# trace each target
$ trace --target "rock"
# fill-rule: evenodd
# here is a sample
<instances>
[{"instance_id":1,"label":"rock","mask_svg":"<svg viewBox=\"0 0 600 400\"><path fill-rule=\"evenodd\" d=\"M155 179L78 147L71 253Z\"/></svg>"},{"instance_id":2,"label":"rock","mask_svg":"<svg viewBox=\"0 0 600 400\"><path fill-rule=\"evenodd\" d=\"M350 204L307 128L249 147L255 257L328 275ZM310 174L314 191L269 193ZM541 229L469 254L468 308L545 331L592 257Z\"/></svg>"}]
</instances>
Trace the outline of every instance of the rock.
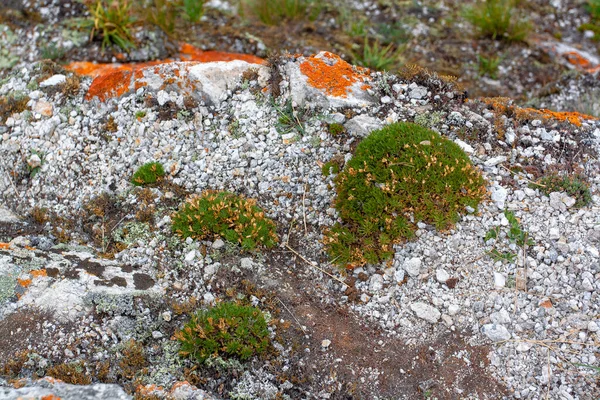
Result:
<instances>
[{"instance_id":1,"label":"rock","mask_svg":"<svg viewBox=\"0 0 600 400\"><path fill-rule=\"evenodd\" d=\"M405 272L404 270L399 268L399 269L396 270L394 274L394 277L397 283L403 283L405 278Z\"/></svg>"},{"instance_id":2,"label":"rock","mask_svg":"<svg viewBox=\"0 0 600 400\"><path fill-rule=\"evenodd\" d=\"M213 242L212 247L213 249L218 250L225 246L225 242L221 239L217 239Z\"/></svg>"},{"instance_id":3,"label":"rock","mask_svg":"<svg viewBox=\"0 0 600 400\"><path fill-rule=\"evenodd\" d=\"M0 207L0 223L4 223L8 224L15 223L19 223L20 221L19 217L13 213L9 210L5 208Z\"/></svg>"},{"instance_id":4,"label":"rock","mask_svg":"<svg viewBox=\"0 0 600 400\"><path fill-rule=\"evenodd\" d=\"M252 259L253 258L246 257L241 259L240 260L240 267L243 269L247 269L249 270L253 269L254 263Z\"/></svg>"},{"instance_id":5,"label":"rock","mask_svg":"<svg viewBox=\"0 0 600 400\"><path fill-rule=\"evenodd\" d=\"M167 311L166 311L162 313L161 316L164 321L167 322L171 321L172 317L171 312Z\"/></svg>"},{"instance_id":6,"label":"rock","mask_svg":"<svg viewBox=\"0 0 600 400\"><path fill-rule=\"evenodd\" d=\"M548 238L554 240L558 240L560 237L560 231L558 227L554 227L549 229Z\"/></svg>"},{"instance_id":7,"label":"rock","mask_svg":"<svg viewBox=\"0 0 600 400\"><path fill-rule=\"evenodd\" d=\"M38 154L33 154L28 158L27 162L28 166L32 169L34 169L40 167L42 163L41 159Z\"/></svg>"},{"instance_id":8,"label":"rock","mask_svg":"<svg viewBox=\"0 0 600 400\"><path fill-rule=\"evenodd\" d=\"M496 156L498 157L493 157L489 159L484 162L484 165L489 167L497 165L507 161L507 157L503 156Z\"/></svg>"},{"instance_id":9,"label":"rock","mask_svg":"<svg viewBox=\"0 0 600 400\"><path fill-rule=\"evenodd\" d=\"M428 91L426 87L420 86L413 82L409 86L409 91L408 96L412 99L420 100L427 96Z\"/></svg>"},{"instance_id":10,"label":"rock","mask_svg":"<svg viewBox=\"0 0 600 400\"><path fill-rule=\"evenodd\" d=\"M473 154L474 152L474 151L473 147L469 145L465 142L459 139L455 139L454 141L465 153L469 154Z\"/></svg>"},{"instance_id":11,"label":"rock","mask_svg":"<svg viewBox=\"0 0 600 400\"><path fill-rule=\"evenodd\" d=\"M508 194L507 190L503 187L497 184L491 187L491 198L499 209L504 209L505 207L505 202L508 195Z\"/></svg>"},{"instance_id":12,"label":"rock","mask_svg":"<svg viewBox=\"0 0 600 400\"><path fill-rule=\"evenodd\" d=\"M36 102L34 108L33 106L33 111L47 117L49 117L53 115L53 107L52 103L42 100L40 100Z\"/></svg>"},{"instance_id":13,"label":"rock","mask_svg":"<svg viewBox=\"0 0 600 400\"><path fill-rule=\"evenodd\" d=\"M420 272L421 265L422 263L420 258L414 257L404 262L403 267L403 268L411 277L415 277L419 276Z\"/></svg>"},{"instance_id":14,"label":"rock","mask_svg":"<svg viewBox=\"0 0 600 400\"><path fill-rule=\"evenodd\" d=\"M448 306L448 313L450 316L454 316L455 315L460 311L460 307L459 306L455 304L450 304L452 305Z\"/></svg>"},{"instance_id":15,"label":"rock","mask_svg":"<svg viewBox=\"0 0 600 400\"><path fill-rule=\"evenodd\" d=\"M416 316L427 321L431 323L435 323L439 320L441 316L441 312L436 308L432 306L422 302L417 302L410 305L411 310L416 314Z\"/></svg>"},{"instance_id":16,"label":"rock","mask_svg":"<svg viewBox=\"0 0 600 400\"><path fill-rule=\"evenodd\" d=\"M379 274L375 274L371 276L369 285L369 289L372 291L378 291L382 289L383 287L383 276Z\"/></svg>"},{"instance_id":17,"label":"rock","mask_svg":"<svg viewBox=\"0 0 600 400\"><path fill-rule=\"evenodd\" d=\"M587 330L591 332L596 332L600 329L598 325L595 321L590 321L587 326Z\"/></svg>"},{"instance_id":18,"label":"rock","mask_svg":"<svg viewBox=\"0 0 600 400\"><path fill-rule=\"evenodd\" d=\"M66 81L66 76L62 74L56 74L41 82L39 83L40 87L45 87L54 86L65 83Z\"/></svg>"},{"instance_id":19,"label":"rock","mask_svg":"<svg viewBox=\"0 0 600 400\"><path fill-rule=\"evenodd\" d=\"M436 280L441 283L445 283L450 277L450 275L443 269L437 269L436 272Z\"/></svg>"},{"instance_id":20,"label":"rock","mask_svg":"<svg viewBox=\"0 0 600 400\"><path fill-rule=\"evenodd\" d=\"M501 273L495 272L494 273L494 285L496 289L501 289L505 287L506 282L506 278Z\"/></svg>"},{"instance_id":21,"label":"rock","mask_svg":"<svg viewBox=\"0 0 600 400\"><path fill-rule=\"evenodd\" d=\"M323 341L322 339L321 347L325 349L326 349L331 345L331 341L328 339L324 339Z\"/></svg>"},{"instance_id":22,"label":"rock","mask_svg":"<svg viewBox=\"0 0 600 400\"><path fill-rule=\"evenodd\" d=\"M510 314L504 309L503 309L498 312L494 313L490 316L491 321L495 324L503 325L508 324L511 322Z\"/></svg>"},{"instance_id":23,"label":"rock","mask_svg":"<svg viewBox=\"0 0 600 400\"><path fill-rule=\"evenodd\" d=\"M491 340L495 342L503 341L511 339L511 335L507 328L502 325L494 324L485 324L482 329L483 333Z\"/></svg>"},{"instance_id":24,"label":"rock","mask_svg":"<svg viewBox=\"0 0 600 400\"><path fill-rule=\"evenodd\" d=\"M163 334L159 331L152 331L152 337L155 339L159 339L163 337Z\"/></svg>"},{"instance_id":25,"label":"rock","mask_svg":"<svg viewBox=\"0 0 600 400\"><path fill-rule=\"evenodd\" d=\"M191 264L194 260L196 256L196 250L191 250L186 254L184 259L187 264Z\"/></svg>"},{"instance_id":26,"label":"rock","mask_svg":"<svg viewBox=\"0 0 600 400\"><path fill-rule=\"evenodd\" d=\"M21 399L50 399L73 400L95 400L100 399L123 400L131 400L132 398L122 388L115 384L70 385L53 378L43 378L33 382L29 381L24 386L18 389L14 389L9 387L0 387L0 400Z\"/></svg>"},{"instance_id":27,"label":"rock","mask_svg":"<svg viewBox=\"0 0 600 400\"><path fill-rule=\"evenodd\" d=\"M352 118L344 125L350 134L360 137L365 137L372 131L383 127L383 123L379 119L362 114Z\"/></svg>"},{"instance_id":28,"label":"rock","mask_svg":"<svg viewBox=\"0 0 600 400\"><path fill-rule=\"evenodd\" d=\"M526 352L530 350L533 346L533 344L528 342L519 342L516 347L516 350L519 352Z\"/></svg>"},{"instance_id":29,"label":"rock","mask_svg":"<svg viewBox=\"0 0 600 400\"><path fill-rule=\"evenodd\" d=\"M565 193L559 192L552 192L549 196L550 202L550 206L556 210L561 211L565 211L576 203L576 200Z\"/></svg>"}]
</instances>

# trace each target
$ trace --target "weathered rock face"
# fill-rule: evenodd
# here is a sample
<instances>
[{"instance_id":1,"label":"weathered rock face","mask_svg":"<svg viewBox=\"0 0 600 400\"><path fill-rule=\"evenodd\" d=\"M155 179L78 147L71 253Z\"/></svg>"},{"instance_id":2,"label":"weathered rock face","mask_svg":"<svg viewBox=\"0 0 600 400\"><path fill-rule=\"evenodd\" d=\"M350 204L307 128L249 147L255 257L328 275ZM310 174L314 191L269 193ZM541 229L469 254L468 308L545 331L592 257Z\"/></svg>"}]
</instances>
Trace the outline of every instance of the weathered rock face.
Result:
<instances>
[{"instance_id":1,"label":"weathered rock face","mask_svg":"<svg viewBox=\"0 0 600 400\"><path fill-rule=\"evenodd\" d=\"M163 291L155 285L155 280L152 276L136 267L108 260L95 258L92 253L92 249L82 248L73 249L54 247L47 250L41 250L30 247L30 242L23 238L17 238L4 248L0 248L0 276L2 276L2 294L0 294L0 314L5 314L27 307L32 307L51 312L59 321L66 322L71 321L89 312L100 297L112 297L115 304L122 304L122 308L126 311L133 295L159 295Z\"/></svg>"},{"instance_id":2,"label":"weathered rock face","mask_svg":"<svg viewBox=\"0 0 600 400\"><path fill-rule=\"evenodd\" d=\"M0 400L29 399L43 399L82 400L96 400L100 399L123 400L129 400L133 398L117 385L111 384L71 385L52 378L45 378L32 382L27 382L25 387L16 389L0 386Z\"/></svg>"}]
</instances>

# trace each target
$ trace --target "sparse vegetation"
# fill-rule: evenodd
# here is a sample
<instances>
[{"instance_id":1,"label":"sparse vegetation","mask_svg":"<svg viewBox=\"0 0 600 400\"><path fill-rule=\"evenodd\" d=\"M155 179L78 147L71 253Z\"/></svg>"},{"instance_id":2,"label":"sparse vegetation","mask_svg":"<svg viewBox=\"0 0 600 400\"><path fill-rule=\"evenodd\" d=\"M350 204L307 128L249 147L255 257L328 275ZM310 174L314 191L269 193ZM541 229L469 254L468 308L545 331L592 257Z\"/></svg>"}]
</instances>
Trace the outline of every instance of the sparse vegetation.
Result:
<instances>
[{"instance_id":1,"label":"sparse vegetation","mask_svg":"<svg viewBox=\"0 0 600 400\"><path fill-rule=\"evenodd\" d=\"M79 385L86 385L91 384L92 380L90 376L86 372L85 365L79 362L74 362L68 363L59 364L49 368L46 372L46 375L54 378L59 379L66 383L70 384Z\"/></svg>"},{"instance_id":2,"label":"sparse vegetation","mask_svg":"<svg viewBox=\"0 0 600 400\"><path fill-rule=\"evenodd\" d=\"M492 79L497 79L498 67L503 58L495 56L485 57L481 55L478 55L478 59L479 63L478 65L479 75L482 76L488 75Z\"/></svg>"},{"instance_id":3,"label":"sparse vegetation","mask_svg":"<svg viewBox=\"0 0 600 400\"><path fill-rule=\"evenodd\" d=\"M164 169L161 163L157 162L150 162L141 166L137 170L133 175L131 179L131 183L136 186L142 186L151 184L155 183L165 175Z\"/></svg>"},{"instance_id":4,"label":"sparse vegetation","mask_svg":"<svg viewBox=\"0 0 600 400\"><path fill-rule=\"evenodd\" d=\"M28 109L27 104L29 102L30 98L18 92L4 96L0 96L0 121L5 122L7 118L11 116L16 113L20 113Z\"/></svg>"},{"instance_id":5,"label":"sparse vegetation","mask_svg":"<svg viewBox=\"0 0 600 400\"><path fill-rule=\"evenodd\" d=\"M365 37L362 48L362 52L352 53L353 63L372 69L380 71L390 70L399 63L400 57L403 51L403 47L398 47L391 43L386 46L383 45L376 39L372 41L367 37Z\"/></svg>"},{"instance_id":6,"label":"sparse vegetation","mask_svg":"<svg viewBox=\"0 0 600 400\"><path fill-rule=\"evenodd\" d=\"M483 179L479 171L473 167L465 153L454 143L423 127L410 123L396 123L373 132L358 145L354 156L335 179L337 194L335 205L343 221L325 232L324 242L333 261L343 267L350 268L368 263L376 264L389 259L393 253L393 245L408 239L414 235L417 222L422 221L433 224L440 230L448 229L456 222L466 206L477 207L486 192Z\"/></svg>"},{"instance_id":7,"label":"sparse vegetation","mask_svg":"<svg viewBox=\"0 0 600 400\"><path fill-rule=\"evenodd\" d=\"M173 231L185 238L190 237L201 240L221 237L230 242L240 244L244 250L255 250L258 246L271 247L275 246L277 239L274 222L264 216L264 211L257 206L255 201L229 192L219 191L206 191L200 196L193 197L187 202L182 207L173 217Z\"/></svg>"},{"instance_id":8,"label":"sparse vegetation","mask_svg":"<svg viewBox=\"0 0 600 400\"><path fill-rule=\"evenodd\" d=\"M522 41L526 38L532 27L530 23L522 17L516 7L518 0L485 0L479 2L472 6L465 8L463 15L475 28L478 36L488 38L495 40Z\"/></svg>"},{"instance_id":9,"label":"sparse vegetation","mask_svg":"<svg viewBox=\"0 0 600 400\"><path fill-rule=\"evenodd\" d=\"M184 328L175 335L181 346L180 354L202 363L211 358L234 358L244 361L256 355L261 355L268 351L270 346L269 332L267 328L267 323L261 310L255 307L239 305L233 302L223 302L206 310L198 311L184 327Z\"/></svg>"},{"instance_id":10,"label":"sparse vegetation","mask_svg":"<svg viewBox=\"0 0 600 400\"><path fill-rule=\"evenodd\" d=\"M534 242L529 236L528 232L524 230L513 212L505 210L504 214L509 223L508 228L506 231L506 237L510 243L513 243L520 248L524 248L526 246L533 246ZM518 253L512 250L507 250L501 251L494 247L488 254L494 261L506 261L514 264L518 256ZM486 242L492 239L496 240L496 245L501 245L501 243L497 240L502 237L501 234L503 230L499 225L491 229L485 234L484 241Z\"/></svg>"},{"instance_id":11,"label":"sparse vegetation","mask_svg":"<svg viewBox=\"0 0 600 400\"><path fill-rule=\"evenodd\" d=\"M346 129L342 124L336 123L332 123L328 125L328 130L331 135L335 137L340 135L344 133L346 133Z\"/></svg>"},{"instance_id":12,"label":"sparse vegetation","mask_svg":"<svg viewBox=\"0 0 600 400\"><path fill-rule=\"evenodd\" d=\"M131 33L131 29L136 22L131 9L131 2L128 0L81 0L87 6L90 14L90 19L80 21L83 27L91 28L90 39L97 37L102 38L102 47L103 51L107 46L114 44L127 51L135 47Z\"/></svg>"},{"instance_id":13,"label":"sparse vegetation","mask_svg":"<svg viewBox=\"0 0 600 400\"><path fill-rule=\"evenodd\" d=\"M278 118L276 127L281 134L285 134L294 131L298 132L300 135L304 135L305 131L304 120L308 113L306 109L294 105L290 99L282 106L280 106L274 102L272 104L278 114Z\"/></svg>"},{"instance_id":14,"label":"sparse vegetation","mask_svg":"<svg viewBox=\"0 0 600 400\"><path fill-rule=\"evenodd\" d=\"M575 207L580 208L589 205L592 200L591 194L589 188L589 184L583 176L576 174L569 175L553 173L545 176L539 180L537 185L531 185L530 187L538 189L546 195L548 195L553 192L565 192L570 196L576 199Z\"/></svg>"},{"instance_id":15,"label":"sparse vegetation","mask_svg":"<svg viewBox=\"0 0 600 400\"><path fill-rule=\"evenodd\" d=\"M309 0L242 0L240 3L240 15L244 16L251 15L257 18L263 23L267 25L279 25L286 20L292 20L306 18L313 20L319 15L321 8L315 1Z\"/></svg>"}]
</instances>

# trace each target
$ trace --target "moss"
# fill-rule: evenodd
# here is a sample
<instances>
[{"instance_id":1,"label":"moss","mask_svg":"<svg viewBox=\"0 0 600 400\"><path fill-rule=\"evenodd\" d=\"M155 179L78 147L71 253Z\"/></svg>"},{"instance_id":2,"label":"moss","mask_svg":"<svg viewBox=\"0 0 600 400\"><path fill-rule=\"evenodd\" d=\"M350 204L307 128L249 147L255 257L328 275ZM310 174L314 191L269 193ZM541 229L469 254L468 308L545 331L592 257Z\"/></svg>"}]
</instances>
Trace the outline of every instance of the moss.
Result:
<instances>
[{"instance_id":1,"label":"moss","mask_svg":"<svg viewBox=\"0 0 600 400\"><path fill-rule=\"evenodd\" d=\"M27 110L27 103L29 102L30 98L26 96L19 93L13 93L6 96L0 96L0 121L4 122L6 119L14 114L17 114Z\"/></svg>"},{"instance_id":2,"label":"moss","mask_svg":"<svg viewBox=\"0 0 600 400\"><path fill-rule=\"evenodd\" d=\"M263 210L256 206L256 201L229 192L207 191L200 196L195 196L183 205L179 211L173 216L172 230L185 238L190 237L201 240L221 237L230 242L240 244L245 250L255 250L258 246L271 247L275 246L277 239L275 231L275 224L269 219L265 217Z\"/></svg>"},{"instance_id":3,"label":"moss","mask_svg":"<svg viewBox=\"0 0 600 400\"><path fill-rule=\"evenodd\" d=\"M256 355L260 355L266 352L270 347L269 333L265 319L261 310L255 307L238 305L232 302L224 302L205 311L200 311L193 315L190 321L175 336L181 345L180 354L202 363L213 357L236 358L243 361L247 360Z\"/></svg>"},{"instance_id":4,"label":"moss","mask_svg":"<svg viewBox=\"0 0 600 400\"><path fill-rule=\"evenodd\" d=\"M328 130L329 134L335 137L339 136L345 133L346 133L346 129L342 124L336 123L332 123L328 125Z\"/></svg>"},{"instance_id":5,"label":"moss","mask_svg":"<svg viewBox=\"0 0 600 400\"><path fill-rule=\"evenodd\" d=\"M143 369L148 364L142 344L132 339L125 343L121 352L122 355L118 365L121 373L126 379L133 379L137 373L143 373Z\"/></svg>"},{"instance_id":6,"label":"moss","mask_svg":"<svg viewBox=\"0 0 600 400\"><path fill-rule=\"evenodd\" d=\"M411 123L396 123L373 132L358 145L355 154L335 180L337 195L335 206L343 221L325 232L324 242L329 253L338 265L349 268L368 263L375 264L389 259L393 254L393 245L413 237L418 221L434 224L437 229L444 230L451 228L467 205L475 209L486 193L484 181L479 171L474 168L466 155L456 144L425 128Z\"/></svg>"},{"instance_id":7,"label":"moss","mask_svg":"<svg viewBox=\"0 0 600 400\"><path fill-rule=\"evenodd\" d=\"M65 363L56 365L48 369L46 373L47 375L57 379L59 379L66 383L70 384L79 385L86 385L91 384L92 378L86 373L86 369L84 364L80 362L74 362L70 363Z\"/></svg>"},{"instance_id":8,"label":"moss","mask_svg":"<svg viewBox=\"0 0 600 400\"><path fill-rule=\"evenodd\" d=\"M155 183L165 175L164 169L161 163L157 162L151 162L145 164L138 168L131 178L131 183L137 186L142 186Z\"/></svg>"},{"instance_id":9,"label":"moss","mask_svg":"<svg viewBox=\"0 0 600 400\"><path fill-rule=\"evenodd\" d=\"M329 161L323 165L322 170L322 175L326 177L332 174L338 174L340 170L340 168L339 164L333 161Z\"/></svg>"}]
</instances>

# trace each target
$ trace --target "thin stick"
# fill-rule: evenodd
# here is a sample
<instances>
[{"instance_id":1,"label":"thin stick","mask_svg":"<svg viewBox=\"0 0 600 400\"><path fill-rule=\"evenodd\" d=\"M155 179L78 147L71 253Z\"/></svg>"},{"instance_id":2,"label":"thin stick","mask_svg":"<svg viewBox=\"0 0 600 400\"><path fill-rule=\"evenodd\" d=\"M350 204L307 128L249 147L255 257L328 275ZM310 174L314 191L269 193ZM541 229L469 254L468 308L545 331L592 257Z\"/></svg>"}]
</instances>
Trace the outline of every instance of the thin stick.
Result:
<instances>
[{"instance_id":1,"label":"thin stick","mask_svg":"<svg viewBox=\"0 0 600 400\"><path fill-rule=\"evenodd\" d=\"M305 328L304 327L299 321L296 317L283 302L279 297L276 297L277 299L292 317L300 327L305 334L307 333Z\"/></svg>"},{"instance_id":2,"label":"thin stick","mask_svg":"<svg viewBox=\"0 0 600 400\"><path fill-rule=\"evenodd\" d=\"M305 207L305 203L306 187L306 183L303 188L302 206L303 210L303 215L304 225L305 235L307 235L307 225Z\"/></svg>"},{"instance_id":3,"label":"thin stick","mask_svg":"<svg viewBox=\"0 0 600 400\"><path fill-rule=\"evenodd\" d=\"M525 180L534 185L542 187L546 187L546 185L541 184L531 180L525 177L521 177ZM501 163L500 166L507 170L509 172L515 175L517 174L511 170L503 165Z\"/></svg>"},{"instance_id":4,"label":"thin stick","mask_svg":"<svg viewBox=\"0 0 600 400\"><path fill-rule=\"evenodd\" d=\"M326 271L318 267L315 262L312 262L308 260L288 245L286 243L286 247L292 252L306 263L312 267L327 275L333 279L347 286L347 284L343 281Z\"/></svg>"},{"instance_id":5,"label":"thin stick","mask_svg":"<svg viewBox=\"0 0 600 400\"><path fill-rule=\"evenodd\" d=\"M547 359L548 377L547 390L546 395L546 399L549 399L550 386L551 382L551 376L550 357L550 349L548 349L547 355Z\"/></svg>"},{"instance_id":6,"label":"thin stick","mask_svg":"<svg viewBox=\"0 0 600 400\"><path fill-rule=\"evenodd\" d=\"M10 183L18 197L21 197L19 192L16 187L8 171L4 170L5 173L8 178Z\"/></svg>"}]
</instances>

